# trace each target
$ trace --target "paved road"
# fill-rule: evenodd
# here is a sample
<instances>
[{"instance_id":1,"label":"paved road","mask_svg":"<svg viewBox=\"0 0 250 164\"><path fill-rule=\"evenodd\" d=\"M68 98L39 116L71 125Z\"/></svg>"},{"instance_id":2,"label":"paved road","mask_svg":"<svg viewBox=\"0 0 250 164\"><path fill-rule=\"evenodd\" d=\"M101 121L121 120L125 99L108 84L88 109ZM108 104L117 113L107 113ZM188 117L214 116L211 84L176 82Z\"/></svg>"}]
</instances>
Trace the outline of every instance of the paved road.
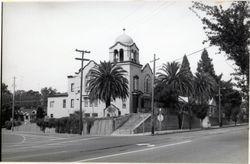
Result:
<instances>
[{"instance_id":1,"label":"paved road","mask_svg":"<svg viewBox=\"0 0 250 164\"><path fill-rule=\"evenodd\" d=\"M182 163L211 163L215 162L224 163L248 163L248 126L241 126L239 127L235 127L200 131L153 136L118 136L84 136L67 137L49 136L39 136L39 135L4 132L3 136L2 159L4 161L12 161L47 162L51 161L78 162L149 162Z\"/></svg>"}]
</instances>

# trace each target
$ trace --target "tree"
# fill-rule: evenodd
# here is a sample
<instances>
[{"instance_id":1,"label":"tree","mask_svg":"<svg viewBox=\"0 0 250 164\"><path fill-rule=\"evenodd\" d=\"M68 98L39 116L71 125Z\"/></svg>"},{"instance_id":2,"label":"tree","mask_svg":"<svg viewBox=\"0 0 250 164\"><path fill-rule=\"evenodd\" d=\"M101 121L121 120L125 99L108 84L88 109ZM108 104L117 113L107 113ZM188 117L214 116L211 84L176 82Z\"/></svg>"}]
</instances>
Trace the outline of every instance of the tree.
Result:
<instances>
[{"instance_id":1,"label":"tree","mask_svg":"<svg viewBox=\"0 0 250 164\"><path fill-rule=\"evenodd\" d=\"M184 55L181 66L180 70L186 70L186 74L188 74L189 78L190 80L191 78L192 84L194 79L192 72L191 71L190 64L186 55ZM189 91L185 96L189 97L188 98L188 102L184 104L184 111L185 109L188 113L189 117L189 128L190 130L192 128L191 124L192 126L192 107L190 103L190 99L192 94L192 91Z\"/></svg>"},{"instance_id":2,"label":"tree","mask_svg":"<svg viewBox=\"0 0 250 164\"><path fill-rule=\"evenodd\" d=\"M201 20L203 24L203 27L207 36L207 40L204 42L208 42L212 45L218 46L220 52L225 52L227 56L228 60L233 60L237 67L235 70L236 80L239 81L238 85L242 90L244 96L247 101L249 100L249 47L248 49L250 34L250 21L246 21L250 17L248 12L249 6L249 2L245 1L234 1L228 9L223 9L221 5L217 6L212 6L206 5L200 2L193 2L191 9ZM197 12L197 10L205 13L206 15L205 17L201 17Z\"/></svg>"},{"instance_id":3,"label":"tree","mask_svg":"<svg viewBox=\"0 0 250 164\"><path fill-rule=\"evenodd\" d=\"M192 74L190 66L190 64L186 55L184 55L183 58L180 70L187 69L188 72Z\"/></svg>"},{"instance_id":4,"label":"tree","mask_svg":"<svg viewBox=\"0 0 250 164\"><path fill-rule=\"evenodd\" d=\"M208 53L206 49L204 49L201 55L201 58L199 62L198 63L197 72L201 73L203 72L207 73L213 77L215 81L216 80L217 80L218 77L217 76L215 73L214 67L212 61L211 57L210 59Z\"/></svg>"},{"instance_id":5,"label":"tree","mask_svg":"<svg viewBox=\"0 0 250 164\"><path fill-rule=\"evenodd\" d=\"M10 120L12 117L12 108L13 98L13 94L8 90L8 86L6 84L2 83L1 87L2 95L1 112L1 122L3 126L5 122ZM15 104L14 109L14 119L16 120L21 119L20 116L21 118L20 106L17 104Z\"/></svg>"},{"instance_id":6,"label":"tree","mask_svg":"<svg viewBox=\"0 0 250 164\"><path fill-rule=\"evenodd\" d=\"M44 109L40 106L37 108L36 117L38 119L43 119L45 115L45 113Z\"/></svg>"},{"instance_id":7,"label":"tree","mask_svg":"<svg viewBox=\"0 0 250 164\"><path fill-rule=\"evenodd\" d=\"M198 104L207 104L209 99L210 99L214 96L213 93L214 87L216 86L216 82L215 82L214 78L207 73L201 73L197 72L194 79L195 79L193 84L194 86L193 95Z\"/></svg>"},{"instance_id":8,"label":"tree","mask_svg":"<svg viewBox=\"0 0 250 164\"><path fill-rule=\"evenodd\" d=\"M3 124L12 117L12 95L10 91L8 90L8 86L4 83L2 83L1 86L1 92L2 92L1 96L2 100L1 105L1 125L5 125Z\"/></svg>"},{"instance_id":9,"label":"tree","mask_svg":"<svg viewBox=\"0 0 250 164\"><path fill-rule=\"evenodd\" d=\"M128 97L128 81L126 77L125 76L127 72L123 68L119 66L115 63L107 62L103 61L105 62L100 62L100 64L95 66L95 67L90 70L90 78L87 82L88 87L89 91L89 97L91 102L98 99L106 103L106 108L110 106L111 105L111 101L115 101L116 98L125 99Z\"/></svg>"},{"instance_id":10,"label":"tree","mask_svg":"<svg viewBox=\"0 0 250 164\"><path fill-rule=\"evenodd\" d=\"M164 85L161 83L156 82L156 85L154 91L155 95L154 98L156 102L156 106L164 108L172 108L176 107L176 104L178 104L178 96L177 92L173 89L165 85Z\"/></svg>"},{"instance_id":11,"label":"tree","mask_svg":"<svg viewBox=\"0 0 250 164\"><path fill-rule=\"evenodd\" d=\"M196 75L194 79L195 79L193 85L194 90L193 91L193 97L195 101L194 101L192 106L193 108L193 110L197 117L201 119L201 122L207 116L208 106L208 102L213 96L213 89L216 84L216 83L213 77L207 73L202 72L202 73L197 72L195 75Z\"/></svg>"},{"instance_id":12,"label":"tree","mask_svg":"<svg viewBox=\"0 0 250 164\"><path fill-rule=\"evenodd\" d=\"M41 106L41 94L37 91L30 90L26 91L22 90L17 90L15 93L15 102L17 106L18 104L18 106L30 109L33 108L37 108L40 104Z\"/></svg>"},{"instance_id":13,"label":"tree","mask_svg":"<svg viewBox=\"0 0 250 164\"><path fill-rule=\"evenodd\" d=\"M175 62L170 63L164 64L160 70L162 72L157 73L158 75L159 82L166 86L168 86L173 89L176 90L177 94L183 96L187 94L188 92L192 90L192 78L187 69L179 69L181 68L179 63Z\"/></svg>"},{"instance_id":14,"label":"tree","mask_svg":"<svg viewBox=\"0 0 250 164\"><path fill-rule=\"evenodd\" d=\"M179 103L178 98L180 96L184 96L192 92L192 75L186 67L181 67L179 63L175 62L170 63L164 64L160 70L162 72L157 73L158 75L158 85L157 89L161 89L162 87L162 91L158 92L161 94L165 91L163 94L168 94L169 91L171 94L171 96L167 96L168 98L172 98L173 102L167 102L170 104L172 103L172 106L177 107L178 111L177 118L178 116L179 124L179 128L181 128L182 123L182 119L181 114L183 117L183 107L184 106ZM159 97L158 100L163 100L159 94L158 96L156 91L156 97Z\"/></svg>"},{"instance_id":15,"label":"tree","mask_svg":"<svg viewBox=\"0 0 250 164\"><path fill-rule=\"evenodd\" d=\"M48 96L52 96L56 94L57 94L57 90L52 88L53 87L45 87L41 89L42 101L42 105L43 109L47 109Z\"/></svg>"}]
</instances>

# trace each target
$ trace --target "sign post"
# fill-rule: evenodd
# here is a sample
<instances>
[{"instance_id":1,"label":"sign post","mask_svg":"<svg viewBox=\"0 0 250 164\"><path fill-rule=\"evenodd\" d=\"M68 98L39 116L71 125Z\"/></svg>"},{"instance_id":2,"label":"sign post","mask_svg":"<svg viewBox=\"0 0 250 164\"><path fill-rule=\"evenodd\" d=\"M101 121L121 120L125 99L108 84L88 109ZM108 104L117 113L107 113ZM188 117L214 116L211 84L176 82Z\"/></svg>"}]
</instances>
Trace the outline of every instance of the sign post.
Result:
<instances>
[{"instance_id":1,"label":"sign post","mask_svg":"<svg viewBox=\"0 0 250 164\"><path fill-rule=\"evenodd\" d=\"M162 128L161 122L162 122L164 118L162 114L161 113L161 108L159 109L159 113L157 117L157 118L159 121L160 130L161 132Z\"/></svg>"}]
</instances>

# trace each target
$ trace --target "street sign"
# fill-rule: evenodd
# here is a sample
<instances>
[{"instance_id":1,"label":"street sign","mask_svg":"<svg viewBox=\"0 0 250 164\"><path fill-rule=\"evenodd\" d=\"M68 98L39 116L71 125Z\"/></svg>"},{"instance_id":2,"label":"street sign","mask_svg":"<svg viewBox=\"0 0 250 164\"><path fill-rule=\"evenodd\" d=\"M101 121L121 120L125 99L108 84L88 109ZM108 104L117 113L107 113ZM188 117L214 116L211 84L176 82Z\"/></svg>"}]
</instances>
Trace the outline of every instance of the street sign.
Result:
<instances>
[{"instance_id":1,"label":"street sign","mask_svg":"<svg viewBox=\"0 0 250 164\"><path fill-rule=\"evenodd\" d=\"M162 114L159 114L157 117L157 118L160 122L163 121L164 118Z\"/></svg>"}]
</instances>

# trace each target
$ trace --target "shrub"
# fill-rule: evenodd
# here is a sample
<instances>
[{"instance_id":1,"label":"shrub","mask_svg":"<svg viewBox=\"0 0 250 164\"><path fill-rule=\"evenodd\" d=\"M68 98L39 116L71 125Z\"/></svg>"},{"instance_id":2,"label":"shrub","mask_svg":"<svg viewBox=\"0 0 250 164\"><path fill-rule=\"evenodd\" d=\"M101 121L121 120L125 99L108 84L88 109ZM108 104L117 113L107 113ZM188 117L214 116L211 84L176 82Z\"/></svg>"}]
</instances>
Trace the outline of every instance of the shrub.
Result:
<instances>
[{"instance_id":1,"label":"shrub","mask_svg":"<svg viewBox=\"0 0 250 164\"><path fill-rule=\"evenodd\" d=\"M5 128L9 130L10 130L12 126L12 122L10 121L6 121L5 124ZM20 126L22 124L21 121L16 121L15 119L14 124L14 126Z\"/></svg>"},{"instance_id":2,"label":"shrub","mask_svg":"<svg viewBox=\"0 0 250 164\"><path fill-rule=\"evenodd\" d=\"M69 117L65 117L57 119L55 121L55 129L56 127L55 131L58 133L71 133L75 134L79 133L79 118Z\"/></svg>"},{"instance_id":3,"label":"shrub","mask_svg":"<svg viewBox=\"0 0 250 164\"><path fill-rule=\"evenodd\" d=\"M11 129L12 125L11 121L6 121L5 124L5 128L9 130Z\"/></svg>"}]
</instances>

